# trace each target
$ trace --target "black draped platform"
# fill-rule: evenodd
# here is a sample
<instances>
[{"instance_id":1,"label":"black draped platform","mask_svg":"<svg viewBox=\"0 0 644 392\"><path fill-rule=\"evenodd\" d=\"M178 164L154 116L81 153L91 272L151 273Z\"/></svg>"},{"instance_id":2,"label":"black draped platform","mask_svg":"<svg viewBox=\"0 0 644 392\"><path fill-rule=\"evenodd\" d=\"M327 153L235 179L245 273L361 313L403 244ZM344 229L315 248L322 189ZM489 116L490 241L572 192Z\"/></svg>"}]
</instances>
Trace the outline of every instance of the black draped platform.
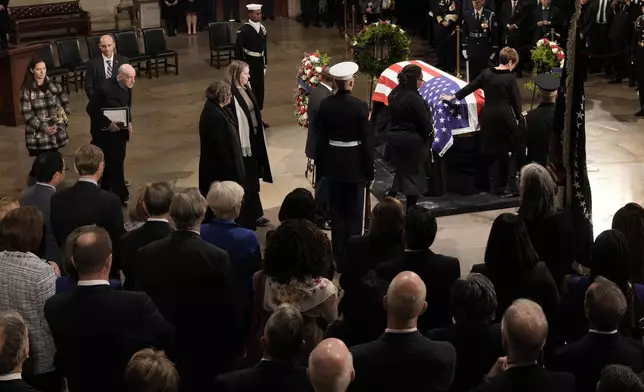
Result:
<instances>
[{"instance_id":1,"label":"black draped platform","mask_svg":"<svg viewBox=\"0 0 644 392\"><path fill-rule=\"evenodd\" d=\"M446 216L467 213L501 209L519 207L519 196L498 196L487 193L487 175L486 168L482 161L480 151L480 142L478 134L469 134L455 138L452 146L442 158L434 153L434 161L428 170L429 192L419 200L419 204L433 211L436 216ZM393 181L393 168L387 161L386 147L382 146L376 148L375 161L376 173L372 192L378 200L382 200Z\"/></svg>"}]
</instances>

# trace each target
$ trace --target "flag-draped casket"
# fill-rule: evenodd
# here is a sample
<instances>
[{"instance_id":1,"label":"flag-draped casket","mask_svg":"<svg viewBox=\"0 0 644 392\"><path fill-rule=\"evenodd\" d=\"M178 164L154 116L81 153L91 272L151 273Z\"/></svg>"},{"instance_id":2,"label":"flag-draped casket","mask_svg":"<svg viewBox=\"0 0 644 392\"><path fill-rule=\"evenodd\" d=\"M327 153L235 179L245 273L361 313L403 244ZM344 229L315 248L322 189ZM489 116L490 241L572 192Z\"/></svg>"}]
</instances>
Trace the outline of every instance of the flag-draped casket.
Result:
<instances>
[{"instance_id":1,"label":"flag-draped casket","mask_svg":"<svg viewBox=\"0 0 644 392\"><path fill-rule=\"evenodd\" d=\"M440 94L452 95L467 84L454 76L444 72L421 61L412 60L397 63L390 66L380 75L373 96L373 101L388 104L388 95L398 84L397 76L406 65L411 64L419 66L423 72L424 83L419 90L420 95L424 98L431 110L433 127L435 132L435 138L432 144L432 149L442 157L453 144L453 136L475 132L479 129L478 115L485 101L483 90L478 90L461 101L455 101L450 104L440 101Z\"/></svg>"}]
</instances>

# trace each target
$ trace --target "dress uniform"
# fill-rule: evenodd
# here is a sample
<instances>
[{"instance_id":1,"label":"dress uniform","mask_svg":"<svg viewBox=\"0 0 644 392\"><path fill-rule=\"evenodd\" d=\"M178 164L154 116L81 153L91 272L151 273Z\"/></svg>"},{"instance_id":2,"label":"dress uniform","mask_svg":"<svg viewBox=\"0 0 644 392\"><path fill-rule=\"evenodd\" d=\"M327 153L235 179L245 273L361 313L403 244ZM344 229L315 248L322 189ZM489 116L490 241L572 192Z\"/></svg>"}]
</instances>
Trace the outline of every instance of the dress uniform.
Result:
<instances>
[{"instance_id":1,"label":"dress uniform","mask_svg":"<svg viewBox=\"0 0 644 392\"><path fill-rule=\"evenodd\" d=\"M457 6L455 0L431 0L431 13L435 19L434 29L435 28L434 36L436 46L438 53L438 65L448 72L454 72L455 68L455 36L453 35L457 21Z\"/></svg>"},{"instance_id":2,"label":"dress uniform","mask_svg":"<svg viewBox=\"0 0 644 392\"><path fill-rule=\"evenodd\" d=\"M637 70L636 73L636 77L639 94L640 109L635 115L644 117L644 15L638 17L635 24L633 43L635 65ZM644 13L644 4L641 9Z\"/></svg>"},{"instance_id":3,"label":"dress uniform","mask_svg":"<svg viewBox=\"0 0 644 392\"><path fill-rule=\"evenodd\" d=\"M552 132L556 105L556 96L561 80L550 74L538 74L535 79L535 83L539 91L541 98L540 104L535 108L529 111L525 117L525 127L527 132L525 136L527 151L527 163L535 162L545 167L547 164L550 140ZM517 165L519 170L521 165Z\"/></svg>"},{"instance_id":4,"label":"dress uniform","mask_svg":"<svg viewBox=\"0 0 644 392\"><path fill-rule=\"evenodd\" d=\"M261 4L247 4L247 8L249 12L249 20L244 24L240 28L237 32L237 37L235 45L235 58L245 62L249 65L250 77L250 83L259 105L260 110L263 110L264 94L264 77L267 66L267 38L266 29L261 23Z\"/></svg>"},{"instance_id":5,"label":"dress uniform","mask_svg":"<svg viewBox=\"0 0 644 392\"><path fill-rule=\"evenodd\" d=\"M484 69L488 67L491 59L497 51L498 45L498 34L497 36L498 25L495 13L482 7L482 2L474 0L475 8L464 15L463 28L465 38L462 47L464 56L469 63L469 80L474 80Z\"/></svg>"},{"instance_id":6,"label":"dress uniform","mask_svg":"<svg viewBox=\"0 0 644 392\"><path fill-rule=\"evenodd\" d=\"M317 121L319 121L316 155L318 170L328 183L329 207L332 225L332 244L336 262L340 267L344 260L345 245L350 236L362 234L362 221L365 197L365 187L374 177L374 138L368 124L368 108L365 102L351 94L354 82L354 75L358 70L358 65L352 62L344 62L331 67L329 71L338 86L337 93L322 100L318 112Z\"/></svg>"}]
</instances>

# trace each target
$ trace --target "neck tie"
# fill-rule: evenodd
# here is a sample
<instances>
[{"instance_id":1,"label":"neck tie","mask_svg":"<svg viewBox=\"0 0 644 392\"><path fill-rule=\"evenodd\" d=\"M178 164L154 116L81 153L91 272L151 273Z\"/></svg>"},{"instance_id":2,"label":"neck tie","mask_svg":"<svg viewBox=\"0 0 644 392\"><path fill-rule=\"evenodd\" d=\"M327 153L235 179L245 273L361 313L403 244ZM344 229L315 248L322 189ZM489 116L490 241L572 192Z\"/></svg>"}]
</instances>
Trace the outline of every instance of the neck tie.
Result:
<instances>
[{"instance_id":1,"label":"neck tie","mask_svg":"<svg viewBox=\"0 0 644 392\"><path fill-rule=\"evenodd\" d=\"M476 20L479 21L480 19L480 13L478 12L476 12Z\"/></svg>"},{"instance_id":2,"label":"neck tie","mask_svg":"<svg viewBox=\"0 0 644 392\"><path fill-rule=\"evenodd\" d=\"M112 74L112 62L111 60L107 60L106 62L107 64L106 73L106 77L107 79L111 78Z\"/></svg>"},{"instance_id":3,"label":"neck tie","mask_svg":"<svg viewBox=\"0 0 644 392\"><path fill-rule=\"evenodd\" d=\"M600 0L599 9L599 23L602 24L604 23L604 4L603 0Z\"/></svg>"},{"instance_id":4,"label":"neck tie","mask_svg":"<svg viewBox=\"0 0 644 392\"><path fill-rule=\"evenodd\" d=\"M514 15L517 2L516 1L512 1L512 4L511 15Z\"/></svg>"}]
</instances>

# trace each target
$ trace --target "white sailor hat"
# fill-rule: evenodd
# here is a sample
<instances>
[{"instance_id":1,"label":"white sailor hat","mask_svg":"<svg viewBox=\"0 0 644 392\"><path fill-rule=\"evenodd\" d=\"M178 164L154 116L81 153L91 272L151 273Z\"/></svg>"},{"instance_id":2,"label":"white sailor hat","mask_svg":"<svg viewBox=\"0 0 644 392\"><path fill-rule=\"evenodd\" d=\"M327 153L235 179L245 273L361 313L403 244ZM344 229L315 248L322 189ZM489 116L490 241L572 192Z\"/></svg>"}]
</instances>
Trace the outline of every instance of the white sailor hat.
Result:
<instances>
[{"instance_id":1,"label":"white sailor hat","mask_svg":"<svg viewBox=\"0 0 644 392\"><path fill-rule=\"evenodd\" d=\"M339 80L348 80L352 79L359 69L359 66L355 62L347 61L336 64L329 69L329 73L334 79Z\"/></svg>"},{"instance_id":2,"label":"white sailor hat","mask_svg":"<svg viewBox=\"0 0 644 392\"><path fill-rule=\"evenodd\" d=\"M252 4L249 4L245 7L249 10L247 11L260 11L262 7L262 4L255 4L251 3Z\"/></svg>"}]
</instances>

